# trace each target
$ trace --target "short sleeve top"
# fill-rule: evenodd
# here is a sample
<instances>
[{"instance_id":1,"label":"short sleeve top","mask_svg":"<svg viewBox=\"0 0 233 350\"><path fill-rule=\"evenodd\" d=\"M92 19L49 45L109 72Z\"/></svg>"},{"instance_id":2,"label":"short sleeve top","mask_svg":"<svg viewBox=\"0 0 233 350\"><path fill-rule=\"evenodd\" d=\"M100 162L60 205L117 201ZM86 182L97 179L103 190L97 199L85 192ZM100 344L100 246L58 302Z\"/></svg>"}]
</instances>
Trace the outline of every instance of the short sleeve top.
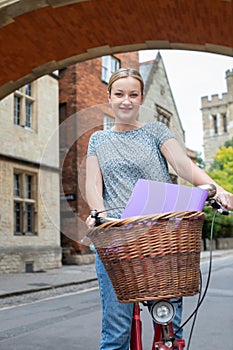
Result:
<instances>
[{"instance_id":1,"label":"short sleeve top","mask_svg":"<svg viewBox=\"0 0 233 350\"><path fill-rule=\"evenodd\" d=\"M123 132L116 132L110 129L93 133L89 141L87 156L96 156L98 159L103 179L103 198L106 210L114 209L107 213L109 216L119 218L129 198L138 179L143 179L154 180L162 182L171 182L168 170L167 163L160 150L165 141L175 137L165 124L158 122L146 123L143 127Z\"/></svg>"}]
</instances>

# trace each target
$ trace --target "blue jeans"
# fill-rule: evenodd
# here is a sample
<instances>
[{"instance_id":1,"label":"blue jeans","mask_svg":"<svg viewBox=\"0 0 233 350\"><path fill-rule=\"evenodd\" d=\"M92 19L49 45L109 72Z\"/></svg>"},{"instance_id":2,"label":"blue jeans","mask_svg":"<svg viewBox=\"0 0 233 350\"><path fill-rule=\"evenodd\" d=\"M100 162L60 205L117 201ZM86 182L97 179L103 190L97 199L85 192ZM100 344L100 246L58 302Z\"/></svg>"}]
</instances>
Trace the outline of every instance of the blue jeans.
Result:
<instances>
[{"instance_id":1,"label":"blue jeans","mask_svg":"<svg viewBox=\"0 0 233 350\"><path fill-rule=\"evenodd\" d=\"M98 279L100 289L100 293L102 305L102 328L100 350L129 350L130 338L134 303L121 303L117 301L116 295L104 266L99 257L96 253L96 271ZM174 303L176 310L176 315L173 322L174 326L174 332L178 329L181 322L182 310L182 300L178 303ZM182 329L176 336L177 340L182 338Z\"/></svg>"}]
</instances>

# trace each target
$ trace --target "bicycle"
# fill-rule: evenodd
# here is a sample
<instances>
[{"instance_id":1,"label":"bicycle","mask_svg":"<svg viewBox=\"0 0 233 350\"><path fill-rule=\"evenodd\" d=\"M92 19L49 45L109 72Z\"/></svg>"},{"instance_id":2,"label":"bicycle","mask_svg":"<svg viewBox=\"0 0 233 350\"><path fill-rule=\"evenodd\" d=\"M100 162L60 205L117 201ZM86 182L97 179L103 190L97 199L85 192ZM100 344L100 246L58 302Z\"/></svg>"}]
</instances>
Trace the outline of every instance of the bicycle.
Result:
<instances>
[{"instance_id":1,"label":"bicycle","mask_svg":"<svg viewBox=\"0 0 233 350\"><path fill-rule=\"evenodd\" d=\"M190 316L174 334L173 322L175 314L175 308L171 301L171 297L182 297L197 294L199 291L200 278L199 273L199 267L200 261L198 257L200 254L200 241L202 225L204 220L204 214L199 212L193 212L169 213L155 216L156 222L162 219L162 224L168 219L165 226L169 224L169 220L173 220L173 232L175 226L180 225L183 220L187 227L187 219L192 221L187 233L190 233L193 223L195 223L195 235L198 237L196 242L198 248L193 257L195 266L191 266L188 273L193 273L192 269L198 270L198 276L193 276L192 286L188 291L184 290L180 291L171 289L165 293L156 291L159 295L151 297L147 294L142 296L140 292L136 295L130 295L127 300L125 296L124 284L127 282L124 279L123 285L119 279L120 272L116 270L116 265L120 263L116 258L111 267L107 260L112 253L111 259L117 253L119 257L124 259L122 249L125 249L126 244L130 243L132 249L135 240L142 242L142 236L147 236L141 234L136 237L124 239L119 243L119 236L114 233L125 225L125 227L133 225L132 221L98 217L100 213L94 210L91 215L96 221L96 227L87 234L94 244L105 266L111 280L119 301L124 302L134 302L134 309L132 321L132 325L130 347L131 350L143 350L142 339L142 322L140 316L141 309L140 302L147 306L151 315L154 325L154 335L152 345L152 350L183 350L185 346L185 339L175 339L176 334L194 315L194 320L188 344L188 349L190 344L192 332L198 310L205 297L208 287L210 278L212 258L212 249L210 249L210 263L208 276L205 290L203 296L199 295L197 306ZM214 197L217 189L212 185L199 186L208 192L208 199L206 203L212 207L221 214L228 215L232 212L223 208ZM110 246L108 241L103 245L103 239L107 237L102 236L106 228L108 228L108 236L112 234ZM146 217L133 219L137 226L143 226L143 220L145 223ZM97 235L101 237L101 244L98 243ZM143 257L139 263L142 264L145 257ZM185 253L180 252L180 256ZM187 259L183 260L187 264ZM196 230L200 233L198 236ZM188 287L186 283L185 288Z\"/></svg>"}]
</instances>

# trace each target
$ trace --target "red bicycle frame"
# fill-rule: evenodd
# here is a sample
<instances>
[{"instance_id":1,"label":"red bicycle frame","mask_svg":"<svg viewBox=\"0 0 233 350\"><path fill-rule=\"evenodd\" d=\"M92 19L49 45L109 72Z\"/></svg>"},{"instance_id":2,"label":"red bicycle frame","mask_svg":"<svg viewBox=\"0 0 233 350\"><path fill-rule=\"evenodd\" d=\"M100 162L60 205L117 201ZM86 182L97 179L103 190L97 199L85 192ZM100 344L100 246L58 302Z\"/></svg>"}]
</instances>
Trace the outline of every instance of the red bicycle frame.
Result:
<instances>
[{"instance_id":1,"label":"red bicycle frame","mask_svg":"<svg viewBox=\"0 0 233 350\"><path fill-rule=\"evenodd\" d=\"M131 335L130 346L130 350L143 350L142 345L142 323L140 317L140 307L139 303L135 303L134 306L133 316L132 321Z\"/></svg>"},{"instance_id":2,"label":"red bicycle frame","mask_svg":"<svg viewBox=\"0 0 233 350\"><path fill-rule=\"evenodd\" d=\"M185 343L183 339L179 340L174 340L173 342L174 333L172 321L167 324L168 325L163 325L156 323L154 329L154 336L152 346L152 350L175 350L173 349L183 350ZM140 316L140 311L141 311L139 303L134 303L134 309L132 323L131 335L130 346L130 350L143 350L142 341L142 322Z\"/></svg>"}]
</instances>

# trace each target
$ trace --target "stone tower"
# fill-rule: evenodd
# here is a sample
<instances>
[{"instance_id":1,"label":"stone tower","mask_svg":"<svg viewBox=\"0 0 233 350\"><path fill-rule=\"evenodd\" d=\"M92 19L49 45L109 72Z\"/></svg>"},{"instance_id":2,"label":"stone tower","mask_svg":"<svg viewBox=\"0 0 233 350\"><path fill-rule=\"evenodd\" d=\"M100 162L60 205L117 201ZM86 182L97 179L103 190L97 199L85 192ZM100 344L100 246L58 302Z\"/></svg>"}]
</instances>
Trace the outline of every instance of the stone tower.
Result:
<instances>
[{"instance_id":1,"label":"stone tower","mask_svg":"<svg viewBox=\"0 0 233 350\"><path fill-rule=\"evenodd\" d=\"M220 97L216 94L211 96L209 100L207 96L201 98L201 105L203 125L204 151L206 169L208 169L213 161L217 149L223 145L226 141L232 139L233 135L233 70L226 70L226 78L227 92L222 94L222 97Z\"/></svg>"}]
</instances>

